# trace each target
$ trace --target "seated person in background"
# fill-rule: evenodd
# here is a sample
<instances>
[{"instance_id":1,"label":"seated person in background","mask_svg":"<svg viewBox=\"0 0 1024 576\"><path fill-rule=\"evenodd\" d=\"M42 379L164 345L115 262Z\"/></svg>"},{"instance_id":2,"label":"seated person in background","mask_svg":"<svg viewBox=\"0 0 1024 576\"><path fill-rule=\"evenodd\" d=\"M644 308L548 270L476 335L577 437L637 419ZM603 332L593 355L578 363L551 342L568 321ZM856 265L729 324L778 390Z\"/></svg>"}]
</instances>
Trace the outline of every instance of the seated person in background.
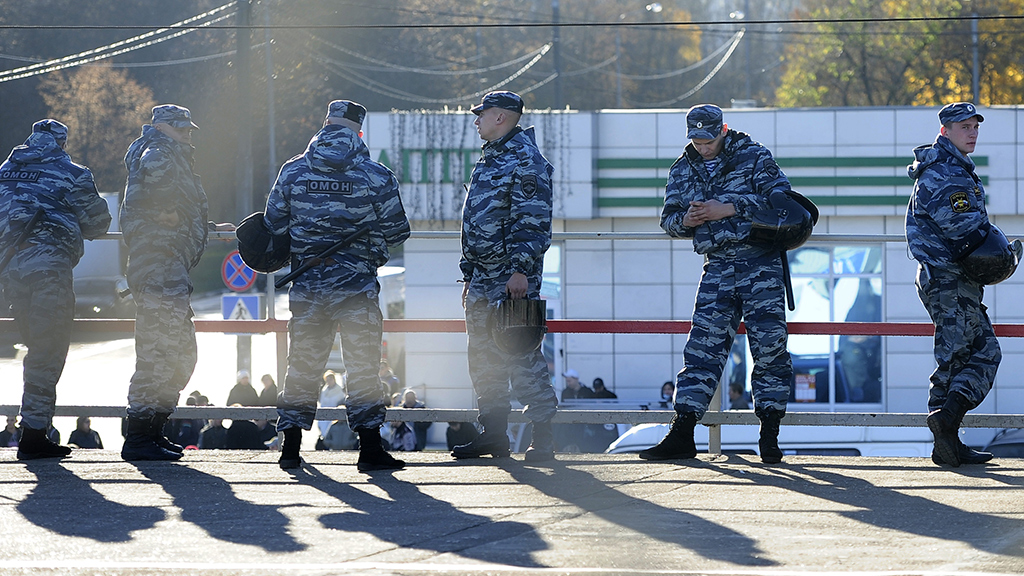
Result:
<instances>
[{"instance_id":1,"label":"seated person in background","mask_svg":"<svg viewBox=\"0 0 1024 576\"><path fill-rule=\"evenodd\" d=\"M7 423L5 429L0 432L0 447L15 447L18 445L19 435L20 432L16 425L16 417L12 416L7 416Z\"/></svg>"},{"instance_id":2,"label":"seated person in background","mask_svg":"<svg viewBox=\"0 0 1024 576\"><path fill-rule=\"evenodd\" d=\"M207 423L204 419L168 419L164 432L168 439L181 446L185 447L198 445L200 433ZM193 392L186 400L186 406L208 406L208 398L197 392Z\"/></svg>"},{"instance_id":3,"label":"seated person in background","mask_svg":"<svg viewBox=\"0 0 1024 576\"><path fill-rule=\"evenodd\" d=\"M745 410L749 409L749 404L746 399L745 391L743 385L737 382L734 382L729 384L729 397L728 410Z\"/></svg>"},{"instance_id":4,"label":"seated person in background","mask_svg":"<svg viewBox=\"0 0 1024 576\"><path fill-rule=\"evenodd\" d=\"M411 423L415 436L415 451L422 451L426 446L428 430L432 424L431 422L415 422ZM425 408L425 403L418 400L415 390L407 389L404 393L402 402L400 407L405 408Z\"/></svg>"},{"instance_id":5,"label":"seated person in background","mask_svg":"<svg viewBox=\"0 0 1024 576\"><path fill-rule=\"evenodd\" d=\"M410 425L406 422L395 421L389 423L391 430L390 442L392 450L399 451L415 451L416 447L416 440L415 433Z\"/></svg>"},{"instance_id":6,"label":"seated person in background","mask_svg":"<svg viewBox=\"0 0 1024 576\"><path fill-rule=\"evenodd\" d=\"M670 381L666 381L662 386L660 395L659 406L661 408L672 408L674 403L673 399L675 391L675 387L674 383Z\"/></svg>"},{"instance_id":7,"label":"seated person in background","mask_svg":"<svg viewBox=\"0 0 1024 576\"><path fill-rule=\"evenodd\" d=\"M261 406L277 406L278 388L271 374L265 374L260 378L264 388L260 391L258 399Z\"/></svg>"},{"instance_id":8,"label":"seated person in background","mask_svg":"<svg viewBox=\"0 0 1024 576\"><path fill-rule=\"evenodd\" d=\"M358 448L358 440L355 434L348 425L346 420L334 420L326 434L318 445L320 449L331 450L353 450Z\"/></svg>"},{"instance_id":9,"label":"seated person in background","mask_svg":"<svg viewBox=\"0 0 1024 576\"><path fill-rule=\"evenodd\" d=\"M595 378L592 385L595 398L604 399L617 399L617 395L613 392L607 389L605 386L602 378Z\"/></svg>"},{"instance_id":10,"label":"seated person in background","mask_svg":"<svg viewBox=\"0 0 1024 576\"><path fill-rule=\"evenodd\" d=\"M565 380L565 387L561 394L561 400L564 401L568 400L594 398L594 392L589 388L581 384L579 378L579 373L574 369L570 369L563 373Z\"/></svg>"},{"instance_id":11,"label":"seated person in background","mask_svg":"<svg viewBox=\"0 0 1024 576\"><path fill-rule=\"evenodd\" d=\"M250 382L250 376L248 370L239 370L236 379L236 384L229 393L226 405L231 406L237 404L243 406L259 406L259 396L253 387Z\"/></svg>"},{"instance_id":12,"label":"seated person in background","mask_svg":"<svg viewBox=\"0 0 1024 576\"><path fill-rule=\"evenodd\" d=\"M76 428L69 437L68 443L83 449L102 449L103 445L100 437L97 431L91 429L91 422L90 417L78 417Z\"/></svg>"},{"instance_id":13,"label":"seated person in background","mask_svg":"<svg viewBox=\"0 0 1024 576\"><path fill-rule=\"evenodd\" d=\"M319 407L324 408L333 408L338 407L346 402L346 395L343 386L347 373L343 372L340 376L332 370L326 370L322 377L323 384L322 385L319 398ZM317 422L320 431L321 439L326 435L333 420L321 420Z\"/></svg>"},{"instance_id":14,"label":"seated person in background","mask_svg":"<svg viewBox=\"0 0 1024 576\"><path fill-rule=\"evenodd\" d=\"M227 449L227 434L228 430L224 427L222 419L211 419L206 427L201 431L198 446L201 449Z\"/></svg>"},{"instance_id":15,"label":"seated person in background","mask_svg":"<svg viewBox=\"0 0 1024 576\"><path fill-rule=\"evenodd\" d=\"M478 437L479 433L475 426L470 422L449 422L446 432L446 438L449 451L457 446L468 444Z\"/></svg>"},{"instance_id":16,"label":"seated person in background","mask_svg":"<svg viewBox=\"0 0 1024 576\"><path fill-rule=\"evenodd\" d=\"M260 430L257 424L250 420L232 420L231 425L227 430L226 439L226 449L245 450L265 450L266 448L260 438ZM236 404L232 407L240 407L240 405Z\"/></svg>"}]
</instances>

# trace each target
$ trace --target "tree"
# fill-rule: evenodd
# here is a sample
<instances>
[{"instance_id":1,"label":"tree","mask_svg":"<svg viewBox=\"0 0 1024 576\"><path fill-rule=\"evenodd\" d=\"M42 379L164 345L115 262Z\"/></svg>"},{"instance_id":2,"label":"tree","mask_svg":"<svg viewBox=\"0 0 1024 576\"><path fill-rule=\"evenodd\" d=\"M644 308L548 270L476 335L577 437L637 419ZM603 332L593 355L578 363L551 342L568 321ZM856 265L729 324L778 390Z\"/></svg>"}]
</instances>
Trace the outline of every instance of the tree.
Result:
<instances>
[{"instance_id":1,"label":"tree","mask_svg":"<svg viewBox=\"0 0 1024 576\"><path fill-rule=\"evenodd\" d=\"M1000 0L968 2L957 0L823 0L816 8L800 15L804 18L823 20L796 37L806 38L803 42L791 42L785 52L786 70L776 94L779 106L847 106L932 105L976 99L972 92L972 52L971 13L984 17L1002 14L1019 14L1024 7L1023 0ZM1019 55L1024 45L1015 20L991 19L979 20L980 93L976 100L983 105L1018 103L1024 94L1024 70ZM958 20L915 20L922 15L960 15Z\"/></svg>"},{"instance_id":2,"label":"tree","mask_svg":"<svg viewBox=\"0 0 1024 576\"><path fill-rule=\"evenodd\" d=\"M78 67L67 73L58 72L47 75L40 83L39 92L49 111L50 116L68 125L69 133L67 148L73 159L90 167L95 177L98 189L105 192L119 190L124 186L126 174L123 161L127 143L137 136L141 125L150 119L152 107L156 104L152 91L131 79L125 70L117 70L104 66Z\"/></svg>"}]
</instances>

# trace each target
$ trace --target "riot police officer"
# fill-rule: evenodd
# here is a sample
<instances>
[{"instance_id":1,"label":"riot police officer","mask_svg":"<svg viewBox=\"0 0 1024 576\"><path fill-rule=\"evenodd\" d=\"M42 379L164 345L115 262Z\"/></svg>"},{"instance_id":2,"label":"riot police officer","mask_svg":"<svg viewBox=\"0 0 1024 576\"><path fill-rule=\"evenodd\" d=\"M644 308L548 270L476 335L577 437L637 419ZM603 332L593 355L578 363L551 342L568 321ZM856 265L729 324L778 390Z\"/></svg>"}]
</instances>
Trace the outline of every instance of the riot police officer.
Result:
<instances>
[{"instance_id":1,"label":"riot police officer","mask_svg":"<svg viewBox=\"0 0 1024 576\"><path fill-rule=\"evenodd\" d=\"M23 145L15 147L0 168L0 241L5 249L4 269L0 273L5 298L11 303L16 325L28 349L24 359L24 390L21 411L21 435L17 455L21 460L68 456L70 448L56 444L47 438L56 402L56 385L62 373L70 343L75 305L72 270L84 253L83 239L95 239L107 231L111 218L106 202L98 195L92 174L87 167L74 163L66 151L68 128L52 118L34 123L32 133Z\"/></svg>"},{"instance_id":2,"label":"riot police officer","mask_svg":"<svg viewBox=\"0 0 1024 576\"><path fill-rule=\"evenodd\" d=\"M120 209L120 223L128 250L127 279L137 307L135 330L136 370L129 385L127 415L127 433L122 450L123 460L175 460L182 457L183 447L169 441L163 434L164 425L178 403L180 392L188 383L196 364L197 350L190 297L193 289L189 271L198 264L207 244L209 231L234 231L233 224L208 222L208 200L199 177L193 170L195 149L192 143L192 132L198 128L187 108L169 104L153 107L151 124L143 125L141 136L129 146L125 159L128 177Z\"/></svg>"},{"instance_id":3,"label":"riot police officer","mask_svg":"<svg viewBox=\"0 0 1024 576\"><path fill-rule=\"evenodd\" d=\"M399 469L405 465L383 450L380 432L387 404L378 372L381 355L383 319L379 304L377 269L389 260L389 250L406 241L411 230L399 193L397 178L388 168L372 160L360 131L367 111L359 104L345 99L330 102L323 128L312 137L305 152L284 164L270 194L265 211L265 224L270 235L289 235L293 269L312 263L312 267L293 281L289 294L290 320L289 364L284 384L278 396L278 430L285 434L279 465L286 470L301 466L299 451L302 429L309 430L313 424L321 379L336 334L341 327L343 359L347 370L347 424L359 435L360 449L357 466L360 471ZM369 226L369 233L323 258L317 256L341 238L364 226Z\"/></svg>"},{"instance_id":4,"label":"riot police officer","mask_svg":"<svg viewBox=\"0 0 1024 576\"><path fill-rule=\"evenodd\" d=\"M1000 347L983 303L983 284L968 275L960 264L972 248L981 243L991 228L985 205L985 191L969 154L974 152L983 116L972 103L960 102L943 106L938 115L941 126L934 143L914 148L915 162L908 166L908 174L915 182L906 217L906 235L911 254L919 264L916 282L918 294L935 326L934 353L937 367L930 377L927 423L934 436L933 461L939 465L981 464L991 459L993 454L975 451L962 443L958 435L961 421L967 411L980 405L991 389L1001 358Z\"/></svg>"},{"instance_id":5,"label":"riot police officer","mask_svg":"<svg viewBox=\"0 0 1024 576\"><path fill-rule=\"evenodd\" d=\"M525 415L533 422L532 443L525 456L528 461L552 460L554 447L550 421L556 412L557 400L552 386L546 360L537 348L525 353L510 352L499 347L488 325L494 311L504 299L539 298L544 255L550 245L552 208L552 166L538 150L533 127L523 129L517 124L523 112L523 101L517 93L502 91L487 93L472 110L479 135L484 141L481 157L474 168L463 211L461 271L463 275L463 300L466 316L469 368L477 399L483 433L469 444L454 447L452 454L456 458L474 458L486 455L499 457L510 455L510 445L506 430L510 408L510 384L519 402L526 406Z\"/></svg>"},{"instance_id":6,"label":"riot police officer","mask_svg":"<svg viewBox=\"0 0 1024 576\"><path fill-rule=\"evenodd\" d=\"M750 241L753 216L769 207L772 193L790 191L790 183L773 158L769 150L744 133L728 129L719 106L707 104L691 107L686 116L687 136L691 141L670 169L660 226L672 237L692 238L695 252L706 256L692 317L692 327L683 352L684 366L677 376L674 406L676 414L669 432L657 446L639 453L642 459L653 460L695 458L694 427L703 416L718 385L740 321L744 319L753 362L751 385L755 412L761 423L759 445L762 462L779 463L783 455L778 446L779 423L785 414L793 375L791 360L787 349L788 331L785 316L784 254L775 246Z\"/></svg>"}]
</instances>

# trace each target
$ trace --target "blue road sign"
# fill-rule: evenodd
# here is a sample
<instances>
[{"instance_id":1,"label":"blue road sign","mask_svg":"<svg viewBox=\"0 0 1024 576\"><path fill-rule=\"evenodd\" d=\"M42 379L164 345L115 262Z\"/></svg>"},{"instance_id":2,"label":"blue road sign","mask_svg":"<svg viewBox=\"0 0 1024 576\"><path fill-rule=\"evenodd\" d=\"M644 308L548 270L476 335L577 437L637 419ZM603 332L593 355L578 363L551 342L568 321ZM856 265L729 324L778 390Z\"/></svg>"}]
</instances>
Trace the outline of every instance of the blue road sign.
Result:
<instances>
[{"instance_id":1,"label":"blue road sign","mask_svg":"<svg viewBox=\"0 0 1024 576\"><path fill-rule=\"evenodd\" d=\"M262 319L262 308L260 305L260 295L222 294L222 311L224 320L247 320Z\"/></svg>"},{"instance_id":2,"label":"blue road sign","mask_svg":"<svg viewBox=\"0 0 1024 576\"><path fill-rule=\"evenodd\" d=\"M256 278L256 272L247 266L242 260L238 251L234 250L226 256L222 266L222 278L227 288L233 291L238 292L246 291L253 286Z\"/></svg>"}]
</instances>

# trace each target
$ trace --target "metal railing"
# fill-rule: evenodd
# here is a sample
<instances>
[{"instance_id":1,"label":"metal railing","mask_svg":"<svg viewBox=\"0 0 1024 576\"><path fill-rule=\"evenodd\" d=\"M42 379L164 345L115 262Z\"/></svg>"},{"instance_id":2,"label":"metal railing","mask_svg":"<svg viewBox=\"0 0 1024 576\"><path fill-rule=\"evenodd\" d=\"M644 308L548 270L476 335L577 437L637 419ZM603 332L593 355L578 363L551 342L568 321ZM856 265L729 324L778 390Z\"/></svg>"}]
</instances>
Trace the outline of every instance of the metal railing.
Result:
<instances>
[{"instance_id":1,"label":"metal railing","mask_svg":"<svg viewBox=\"0 0 1024 576\"><path fill-rule=\"evenodd\" d=\"M924 427L924 413L821 412L789 411L784 420L786 426L849 426ZM678 320L548 320L548 331L552 333L683 334L690 332L691 322ZM934 336L932 323L849 322L789 322L789 334L797 335ZM593 410L559 409L553 423L598 424L621 424L670 423L674 412L670 410L647 410L634 403L620 402L639 406L635 409L601 409ZM244 334L277 334L279 340L287 336L287 320L271 318L264 320L194 320L197 332ZM178 407L172 418L193 419L276 419L276 407L199 407ZM758 425L759 421L751 410L720 411L720 386L716 398L700 423L710 428L709 450L716 453L721 447L721 425ZM418 408L414 409L388 408L387 421L424 422L475 422L479 411L472 409ZM426 333L465 333L465 321L461 319L385 319L383 332ZM668 236L659 232L554 232L554 240L673 240ZM961 425L971 428L1024 428L1024 414L968 414ZM811 236L811 242L832 243L872 243L905 242L903 235L821 234ZM55 416L124 417L125 406L57 406ZM75 319L76 330L91 332L134 332L134 320ZM413 231L413 239L459 239L459 231ZM1024 324L998 324L993 327L999 337L1024 337ZM318 408L316 420L345 419L346 410L341 408ZM20 412L18 405L0 405L0 414L12 416ZM13 319L0 319L0 332L13 331ZM527 422L521 411L512 411L510 422ZM211 233L212 238L227 240L235 239L233 233ZM104 238L119 239L121 233L108 233Z\"/></svg>"}]
</instances>

